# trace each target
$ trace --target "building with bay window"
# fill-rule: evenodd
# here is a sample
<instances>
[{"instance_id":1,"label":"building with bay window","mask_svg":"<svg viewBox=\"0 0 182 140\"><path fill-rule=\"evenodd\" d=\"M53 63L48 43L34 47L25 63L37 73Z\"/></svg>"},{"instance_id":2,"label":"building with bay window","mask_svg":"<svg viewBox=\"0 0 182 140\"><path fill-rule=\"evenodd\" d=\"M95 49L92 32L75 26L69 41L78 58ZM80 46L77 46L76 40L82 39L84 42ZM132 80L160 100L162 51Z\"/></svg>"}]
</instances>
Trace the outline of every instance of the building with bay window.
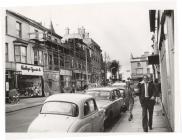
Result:
<instances>
[{"instance_id":1,"label":"building with bay window","mask_svg":"<svg viewBox=\"0 0 182 140\"><path fill-rule=\"evenodd\" d=\"M133 80L140 81L143 79L143 75L146 75L151 76L153 73L152 66L150 65L148 65L148 60L149 52L143 52L145 53L142 56L138 57L133 57L133 56L132 54L130 59L131 67L131 77Z\"/></svg>"}]
</instances>

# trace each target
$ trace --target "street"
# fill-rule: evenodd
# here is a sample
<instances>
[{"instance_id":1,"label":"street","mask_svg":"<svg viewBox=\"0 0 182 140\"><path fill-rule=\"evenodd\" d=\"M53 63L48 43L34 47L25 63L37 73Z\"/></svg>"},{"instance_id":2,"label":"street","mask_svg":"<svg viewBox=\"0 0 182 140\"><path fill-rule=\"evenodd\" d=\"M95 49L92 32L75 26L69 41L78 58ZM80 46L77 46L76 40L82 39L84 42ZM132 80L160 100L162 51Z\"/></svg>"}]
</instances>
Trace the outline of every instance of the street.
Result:
<instances>
[{"instance_id":1,"label":"street","mask_svg":"<svg viewBox=\"0 0 182 140\"><path fill-rule=\"evenodd\" d=\"M141 107L137 96L135 99L135 103L134 107L133 112L134 117L132 121L128 121L129 112L128 114L128 112L122 113L121 113L120 117L116 118L113 121L106 129L105 127L105 132L143 132L141 120ZM20 110L18 111L7 113L6 114L6 132L26 132L28 128L29 125L38 114L40 110L41 106L37 106L35 107L29 108ZM155 105L153 123L153 130L150 131L155 132L169 132L169 129L165 118L161 113L161 109L159 105Z\"/></svg>"},{"instance_id":2,"label":"street","mask_svg":"<svg viewBox=\"0 0 182 140\"><path fill-rule=\"evenodd\" d=\"M21 110L9 113L6 113L6 132L26 132L28 128L29 125L38 114L40 110L41 106L35 106L37 107L28 108Z\"/></svg>"}]
</instances>

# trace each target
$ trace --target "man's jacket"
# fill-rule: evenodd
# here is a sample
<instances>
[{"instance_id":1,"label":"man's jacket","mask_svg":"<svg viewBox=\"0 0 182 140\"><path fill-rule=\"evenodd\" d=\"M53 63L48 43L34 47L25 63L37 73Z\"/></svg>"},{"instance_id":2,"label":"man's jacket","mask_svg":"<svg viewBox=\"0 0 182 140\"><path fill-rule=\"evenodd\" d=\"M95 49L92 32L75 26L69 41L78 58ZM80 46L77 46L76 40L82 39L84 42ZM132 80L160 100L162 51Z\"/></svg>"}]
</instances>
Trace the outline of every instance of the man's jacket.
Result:
<instances>
[{"instance_id":1,"label":"man's jacket","mask_svg":"<svg viewBox=\"0 0 182 140\"><path fill-rule=\"evenodd\" d=\"M139 92L137 95L139 96L139 97L141 105L144 103L145 95L145 84L144 83L140 83L138 84ZM156 97L156 89L153 83L151 82L149 82L148 85L148 90L149 100L152 96Z\"/></svg>"}]
</instances>

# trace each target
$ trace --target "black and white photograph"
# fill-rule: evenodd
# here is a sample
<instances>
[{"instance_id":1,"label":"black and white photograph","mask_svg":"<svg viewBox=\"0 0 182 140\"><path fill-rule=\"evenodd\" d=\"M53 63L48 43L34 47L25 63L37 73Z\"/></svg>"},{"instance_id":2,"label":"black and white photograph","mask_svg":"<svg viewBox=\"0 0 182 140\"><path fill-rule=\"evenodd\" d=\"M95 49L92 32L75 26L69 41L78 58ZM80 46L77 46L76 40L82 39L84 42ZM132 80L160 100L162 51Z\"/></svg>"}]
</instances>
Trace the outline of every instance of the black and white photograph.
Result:
<instances>
[{"instance_id":1,"label":"black and white photograph","mask_svg":"<svg viewBox=\"0 0 182 140\"><path fill-rule=\"evenodd\" d=\"M41 133L91 133L99 132L103 134L116 132L117 133L168 133L175 132L175 100L176 96L175 91L175 53L176 47L175 43L176 37L176 9L175 1L163 2L158 3L146 2L131 3L127 2L91 3L50 5L16 6L4 7L3 11L4 15L2 19L4 22L2 35L4 39L1 47L4 47L3 51L4 77L3 82L4 88L1 93L4 94L5 114L5 133L9 134L22 133L30 134Z\"/></svg>"}]
</instances>

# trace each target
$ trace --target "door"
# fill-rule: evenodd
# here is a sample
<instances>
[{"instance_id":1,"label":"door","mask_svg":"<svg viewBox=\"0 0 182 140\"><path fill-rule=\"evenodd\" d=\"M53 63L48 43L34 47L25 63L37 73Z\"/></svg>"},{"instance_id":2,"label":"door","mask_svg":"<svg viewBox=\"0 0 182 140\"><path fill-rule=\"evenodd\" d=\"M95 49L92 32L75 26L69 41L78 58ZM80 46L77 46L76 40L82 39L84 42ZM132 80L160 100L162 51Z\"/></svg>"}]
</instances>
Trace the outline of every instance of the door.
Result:
<instances>
[{"instance_id":1,"label":"door","mask_svg":"<svg viewBox=\"0 0 182 140\"><path fill-rule=\"evenodd\" d=\"M117 94L117 90L113 90L113 92L112 93L114 98L113 103L114 115L115 117L119 115L120 113L120 99L119 99Z\"/></svg>"},{"instance_id":2,"label":"door","mask_svg":"<svg viewBox=\"0 0 182 140\"><path fill-rule=\"evenodd\" d=\"M94 132L98 132L102 130L104 126L104 113L100 111L99 113L96 103L94 99L92 99L88 101L90 109L91 116L92 120L92 128Z\"/></svg>"}]
</instances>

